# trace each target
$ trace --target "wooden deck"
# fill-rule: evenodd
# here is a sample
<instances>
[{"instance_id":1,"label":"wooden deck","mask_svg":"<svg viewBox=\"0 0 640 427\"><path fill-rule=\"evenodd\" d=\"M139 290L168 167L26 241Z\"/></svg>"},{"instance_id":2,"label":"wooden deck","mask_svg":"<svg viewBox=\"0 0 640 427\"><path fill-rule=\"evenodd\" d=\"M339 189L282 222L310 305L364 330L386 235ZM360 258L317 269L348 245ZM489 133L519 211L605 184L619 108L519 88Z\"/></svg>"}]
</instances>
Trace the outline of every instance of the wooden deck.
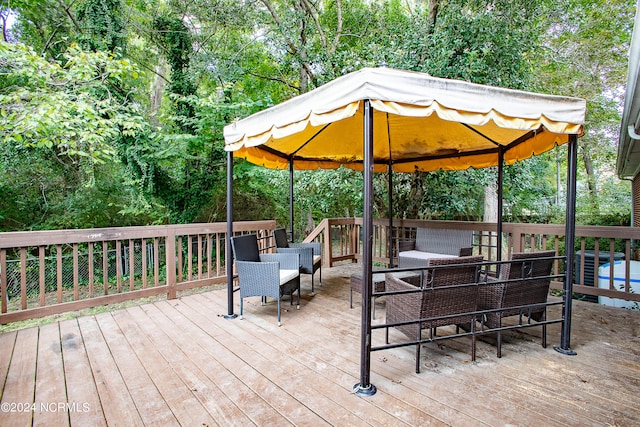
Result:
<instances>
[{"instance_id":1,"label":"wooden deck","mask_svg":"<svg viewBox=\"0 0 640 427\"><path fill-rule=\"evenodd\" d=\"M213 291L0 334L0 375L3 380L0 416L0 426L47 425L109 426L304 425L455 425L528 425L625 426L640 425L640 312L575 302L571 346L579 355L572 357L559 354L550 347L559 342L559 324L549 327L549 349L540 347L539 328L505 334L502 359L495 358L495 346L480 340L476 362L470 362L468 337L427 345L422 353L422 374L414 373L414 350L409 347L372 353L371 381L379 390L372 398L352 394L352 386L359 381L360 296L353 310L349 309L348 275L361 269L357 264L323 270L323 286L316 286L316 295L311 298L309 276L303 277L303 302L299 312L286 304L280 329L276 326L275 301L262 308L259 304L245 304L245 319L226 320L226 291ZM378 301L377 317L384 317L384 299Z\"/></svg>"}]
</instances>

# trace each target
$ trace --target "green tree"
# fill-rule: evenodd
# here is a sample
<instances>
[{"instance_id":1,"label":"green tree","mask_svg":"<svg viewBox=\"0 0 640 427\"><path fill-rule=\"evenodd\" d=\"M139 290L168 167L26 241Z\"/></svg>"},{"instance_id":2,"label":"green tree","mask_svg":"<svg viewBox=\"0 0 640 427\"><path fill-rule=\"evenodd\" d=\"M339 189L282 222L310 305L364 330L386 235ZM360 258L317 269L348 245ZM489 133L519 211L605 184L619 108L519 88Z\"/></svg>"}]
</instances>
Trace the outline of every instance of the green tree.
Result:
<instances>
[{"instance_id":1,"label":"green tree","mask_svg":"<svg viewBox=\"0 0 640 427\"><path fill-rule=\"evenodd\" d=\"M121 16L122 4L121 0L86 0L80 7L77 13L77 20L82 32L79 35L81 46L86 50L115 52L116 51L123 52L126 47L126 34Z\"/></svg>"},{"instance_id":2,"label":"green tree","mask_svg":"<svg viewBox=\"0 0 640 427\"><path fill-rule=\"evenodd\" d=\"M103 52L88 53L72 45L64 56L64 64L56 61L47 61L25 45L0 42L0 71L5 77L0 84L0 134L4 143L19 144L32 147L43 147L56 150L57 155L78 163L82 158L91 160L86 164L89 169L93 163L101 163L113 157L115 152L112 142L119 134L134 135L145 129L146 124L133 104L120 102L113 94L113 90L127 90L129 82L138 78L139 70L126 59L116 59Z\"/></svg>"},{"instance_id":3,"label":"green tree","mask_svg":"<svg viewBox=\"0 0 640 427\"><path fill-rule=\"evenodd\" d=\"M123 137L142 138L149 132L148 125L138 108L121 96L115 96L114 92L133 89L140 72L128 60L115 58L104 52L86 52L72 45L64 55L64 62L48 61L27 46L1 42L0 47L0 71L5 78L0 81L0 136L4 153L2 163L2 186L16 198L6 204L7 212L2 214L8 227L38 228L47 225L58 228L62 223L71 227L105 225L130 222L135 217L149 221L152 217L142 212L117 219L111 213L106 222L106 213L123 211L141 203L140 195L127 172L120 167L117 142ZM33 209L33 214L24 215L19 207L27 201L26 209ZM162 209L156 209L156 215L162 216ZM94 198L93 207L85 202ZM76 195L74 208L72 194Z\"/></svg>"},{"instance_id":4,"label":"green tree","mask_svg":"<svg viewBox=\"0 0 640 427\"><path fill-rule=\"evenodd\" d=\"M547 31L540 50L531 52L536 72L532 74L536 90L550 93L567 94L587 99L587 114L585 126L585 136L579 139L579 156L581 163L579 170L580 181L585 183L587 192L578 192L578 203L582 221L593 222L588 217L596 217L611 210L620 208L602 189L612 184L610 179L615 173L615 160L620 121L623 91L628 63L628 53L635 12L635 2L631 0L574 0L560 3L548 2L543 13L539 17ZM618 192L629 194L629 183L617 182ZM630 206L630 201L622 205Z\"/></svg>"}]
</instances>

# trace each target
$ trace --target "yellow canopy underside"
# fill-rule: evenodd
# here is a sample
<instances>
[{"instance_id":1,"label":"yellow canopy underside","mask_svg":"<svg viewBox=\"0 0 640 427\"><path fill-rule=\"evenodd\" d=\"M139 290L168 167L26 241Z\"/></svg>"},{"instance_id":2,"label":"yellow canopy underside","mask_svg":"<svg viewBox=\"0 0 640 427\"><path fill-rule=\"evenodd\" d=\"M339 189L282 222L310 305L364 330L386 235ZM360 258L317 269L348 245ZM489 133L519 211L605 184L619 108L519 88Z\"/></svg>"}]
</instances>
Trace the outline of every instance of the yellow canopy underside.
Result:
<instances>
[{"instance_id":1,"label":"yellow canopy underside","mask_svg":"<svg viewBox=\"0 0 640 427\"><path fill-rule=\"evenodd\" d=\"M382 68L360 70L343 76L304 94L226 126L224 130L227 151L233 151L235 156L269 168L288 168L291 160L296 170L337 168L342 165L359 170L363 168L364 116L365 100L369 100L373 111L373 144L375 171L385 171L391 162L395 171L403 172L466 169L470 167L480 168L497 165L500 147L504 147L504 161L509 164L537 155L569 141L569 135L582 135L586 104L583 99L540 94L474 84L461 81L435 78L427 74Z\"/></svg>"},{"instance_id":2,"label":"yellow canopy underside","mask_svg":"<svg viewBox=\"0 0 640 427\"><path fill-rule=\"evenodd\" d=\"M492 111L483 114L449 109L436 103L426 107L371 100L374 111L374 159L376 172L386 171L391 158L395 172L403 172L466 169L470 167L480 168L498 165L497 153L498 145L505 147L521 138L526 140L509 148L504 155L505 163L511 164L545 152L568 142L569 134L582 134L582 125L556 122L547 119L543 116L538 118L514 118ZM326 113L310 115L307 119L278 128L274 127L268 131L227 145L227 150L234 150L234 156L268 168L285 169L289 167L289 155L293 155L295 170L331 169L343 166L362 171L363 157L363 109L360 101Z\"/></svg>"}]
</instances>

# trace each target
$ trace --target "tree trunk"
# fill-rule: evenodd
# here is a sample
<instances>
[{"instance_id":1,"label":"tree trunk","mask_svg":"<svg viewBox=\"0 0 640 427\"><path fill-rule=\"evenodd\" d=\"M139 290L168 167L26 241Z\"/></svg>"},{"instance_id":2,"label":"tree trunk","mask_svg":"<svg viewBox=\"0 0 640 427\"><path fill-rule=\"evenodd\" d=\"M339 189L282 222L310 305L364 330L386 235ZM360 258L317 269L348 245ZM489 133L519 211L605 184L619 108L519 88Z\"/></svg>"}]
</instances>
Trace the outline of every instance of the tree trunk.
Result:
<instances>
[{"instance_id":1,"label":"tree trunk","mask_svg":"<svg viewBox=\"0 0 640 427\"><path fill-rule=\"evenodd\" d=\"M497 183L493 182L485 187L484 213L483 220L490 223L497 223L498 219L498 206ZM498 240L496 233L490 233L489 245L493 253L491 259L496 259L496 251Z\"/></svg>"},{"instance_id":2,"label":"tree trunk","mask_svg":"<svg viewBox=\"0 0 640 427\"><path fill-rule=\"evenodd\" d=\"M587 177L587 182L590 202L593 213L597 214L599 211L599 206L597 192L596 177L593 164L592 158L590 154L588 147L583 146L581 151Z\"/></svg>"},{"instance_id":3,"label":"tree trunk","mask_svg":"<svg viewBox=\"0 0 640 427\"><path fill-rule=\"evenodd\" d=\"M312 215L312 211L309 207L307 214L307 223L305 228L305 232L307 236L312 233L315 228L315 223Z\"/></svg>"},{"instance_id":4,"label":"tree trunk","mask_svg":"<svg viewBox=\"0 0 640 427\"><path fill-rule=\"evenodd\" d=\"M419 218L420 208L424 193L423 184L424 172L415 171L412 177L409 195L409 202L407 210L407 218L415 219Z\"/></svg>"},{"instance_id":5,"label":"tree trunk","mask_svg":"<svg viewBox=\"0 0 640 427\"><path fill-rule=\"evenodd\" d=\"M151 112L150 116L152 121L157 125L159 124L158 119L158 113L160 109L162 101L163 94L166 86L166 80L161 76L164 76L166 72L166 63L161 57L158 64L155 68L156 73L156 77L152 85L151 98Z\"/></svg>"},{"instance_id":6,"label":"tree trunk","mask_svg":"<svg viewBox=\"0 0 640 427\"><path fill-rule=\"evenodd\" d=\"M300 77L299 86L299 93L302 94L308 91L309 78L308 71L309 69L307 52L306 51L307 39L306 35L307 27L307 19L309 19L309 13L301 0L295 5L301 17L300 21L298 23L299 42L298 53L300 61L299 79Z\"/></svg>"},{"instance_id":7,"label":"tree trunk","mask_svg":"<svg viewBox=\"0 0 640 427\"><path fill-rule=\"evenodd\" d=\"M494 182L485 187L484 215L483 221L488 222L497 222L498 218L498 205L497 188L497 184Z\"/></svg>"},{"instance_id":8,"label":"tree trunk","mask_svg":"<svg viewBox=\"0 0 640 427\"><path fill-rule=\"evenodd\" d=\"M428 19L428 29L427 29L429 34L432 34L434 30L436 24L439 5L439 0L429 0L428 5L429 12Z\"/></svg>"}]
</instances>

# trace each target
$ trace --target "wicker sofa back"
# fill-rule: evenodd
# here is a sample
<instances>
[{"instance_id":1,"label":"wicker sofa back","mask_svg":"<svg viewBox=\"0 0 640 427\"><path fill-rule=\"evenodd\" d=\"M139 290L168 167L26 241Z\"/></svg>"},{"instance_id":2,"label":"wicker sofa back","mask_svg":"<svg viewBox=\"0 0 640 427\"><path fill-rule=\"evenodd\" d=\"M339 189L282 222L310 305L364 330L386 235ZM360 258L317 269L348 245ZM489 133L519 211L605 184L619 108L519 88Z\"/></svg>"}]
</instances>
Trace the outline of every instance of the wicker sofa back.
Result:
<instances>
[{"instance_id":1,"label":"wicker sofa back","mask_svg":"<svg viewBox=\"0 0 640 427\"><path fill-rule=\"evenodd\" d=\"M473 234L472 230L430 228L417 228L415 240L404 240L398 242L398 265L402 268L408 268L425 266L428 260L434 258L468 256L472 255Z\"/></svg>"},{"instance_id":2,"label":"wicker sofa back","mask_svg":"<svg viewBox=\"0 0 640 427\"><path fill-rule=\"evenodd\" d=\"M416 250L426 252L430 252L451 255L460 256L460 250L464 248L471 248L473 239L473 231L471 230L424 228L418 228L416 234Z\"/></svg>"}]
</instances>

